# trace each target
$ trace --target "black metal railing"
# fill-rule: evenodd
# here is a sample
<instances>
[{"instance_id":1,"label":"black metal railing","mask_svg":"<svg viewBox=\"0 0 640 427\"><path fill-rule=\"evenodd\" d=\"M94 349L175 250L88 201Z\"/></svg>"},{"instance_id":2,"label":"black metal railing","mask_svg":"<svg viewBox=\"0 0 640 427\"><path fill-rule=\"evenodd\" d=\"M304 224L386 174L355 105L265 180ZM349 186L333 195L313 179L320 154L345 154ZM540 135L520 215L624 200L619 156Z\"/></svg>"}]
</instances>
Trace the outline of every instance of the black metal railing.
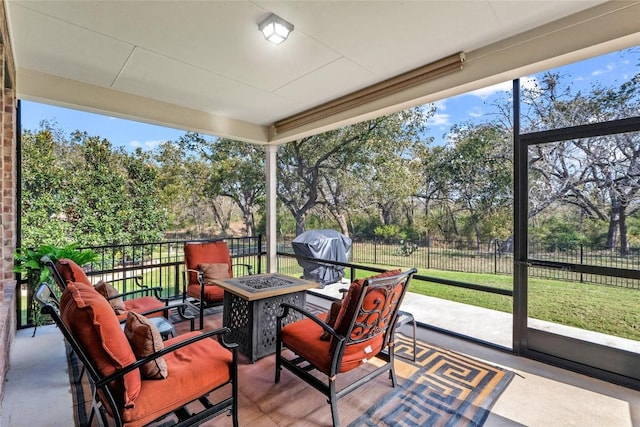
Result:
<instances>
[{"instance_id":1,"label":"black metal railing","mask_svg":"<svg viewBox=\"0 0 640 427\"><path fill-rule=\"evenodd\" d=\"M227 242L234 263L252 264L254 273L261 273L265 264L265 249L261 236L235 238L186 240L175 240L158 242L121 245L108 245L78 248L79 250L90 249L98 253L98 260L85 267L87 274L94 284L101 280L110 281L116 280L113 284L120 293L138 289L140 285L161 288L161 293L164 298L175 299L182 298L183 287L184 257L183 247L186 242L201 241L223 240ZM34 326L30 323L30 306L31 296L25 282L20 280L20 291L17 296L18 302L18 328Z\"/></svg>"},{"instance_id":2,"label":"black metal railing","mask_svg":"<svg viewBox=\"0 0 640 427\"><path fill-rule=\"evenodd\" d=\"M424 241L398 241L363 240L355 239L351 249L351 262L346 264L345 278L353 280L357 270L375 273L389 267L428 269L510 275L513 270L513 255L508 244L495 240L483 245L472 242L429 239ZM88 274L94 282L101 280L125 279L117 282L119 291L125 292L136 288L137 281L162 289L162 296L170 298L181 298L182 294L184 263L183 246L185 242L195 240L172 240L160 242L125 245L107 245L90 248L99 253L99 260L88 267ZM574 245L561 248L549 248L548 244L529 243L530 258L565 263L636 270L640 269L640 250L633 249L623 256L616 250L589 247L585 245ZM559 280L576 281L640 289L640 279L578 272L569 269L545 268L538 266L530 266L529 276ZM253 265L255 273L264 272L266 250L261 236L254 237L226 238L234 262ZM295 257L290 240L281 240L277 246L277 271L283 274L299 277L304 273ZM511 290L486 287L468 283L450 281L419 274L415 279L511 296ZM22 291L18 296L19 308L18 327L29 327L27 312L30 296ZM200 239L196 241L209 241L213 239Z\"/></svg>"},{"instance_id":3,"label":"black metal railing","mask_svg":"<svg viewBox=\"0 0 640 427\"><path fill-rule=\"evenodd\" d=\"M376 267L359 264L351 262L345 263L332 260L324 260L313 258L304 258L307 260L313 261L319 264L330 266L340 266L344 267L344 278L349 281L366 276L386 271L388 267ZM501 295L509 296L513 296L513 290L507 289L446 279L438 278L423 274L416 274L413 279L434 283L479 291ZM280 273L294 276L302 276L303 272L302 268L298 263L298 257L286 251L278 252L278 270ZM364 276L358 275L358 271L367 272ZM401 267L394 264L392 267ZM414 267L404 267L408 269Z\"/></svg>"}]
</instances>

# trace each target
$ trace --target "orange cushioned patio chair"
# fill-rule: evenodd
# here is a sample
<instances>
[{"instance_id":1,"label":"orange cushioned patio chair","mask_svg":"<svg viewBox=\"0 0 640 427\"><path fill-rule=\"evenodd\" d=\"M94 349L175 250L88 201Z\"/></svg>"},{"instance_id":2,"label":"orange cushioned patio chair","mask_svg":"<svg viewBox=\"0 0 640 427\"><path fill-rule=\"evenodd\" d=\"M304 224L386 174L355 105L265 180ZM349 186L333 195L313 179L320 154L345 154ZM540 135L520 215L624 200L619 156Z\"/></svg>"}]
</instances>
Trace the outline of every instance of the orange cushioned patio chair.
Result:
<instances>
[{"instance_id":1,"label":"orange cushioned patio chair","mask_svg":"<svg viewBox=\"0 0 640 427\"><path fill-rule=\"evenodd\" d=\"M152 288L141 284L134 278L139 288L125 293L120 293L109 283L101 281L95 285L96 290L106 298L116 313L120 321L126 320L128 311L131 311L148 316L163 316L168 317L168 310L172 308L178 309L184 319L189 317L184 315L184 306L169 306L169 300L160 297L161 288ZM80 282L92 286L92 283L82 267L70 259L62 258L55 263L46 256L42 261L50 270L55 282L62 292L66 287L68 282Z\"/></svg>"},{"instance_id":2,"label":"orange cushioned patio chair","mask_svg":"<svg viewBox=\"0 0 640 427\"><path fill-rule=\"evenodd\" d=\"M247 274L253 274L252 266L248 264L232 264L231 258L227 243L223 241L210 241L206 242L187 242L184 246L185 274L183 293L183 301L190 301L199 308L200 322L200 330L204 325L204 309L209 307L222 305L225 291L211 282L215 280L221 280L234 277L233 270L234 266L240 266L244 268Z\"/></svg>"},{"instance_id":3,"label":"orange cushioned patio chair","mask_svg":"<svg viewBox=\"0 0 640 427\"><path fill-rule=\"evenodd\" d=\"M42 284L35 295L43 313L51 316L87 373L87 377L92 387L92 408L87 425L91 425L95 417L100 425L135 427L159 423L163 425L197 425L224 412L232 416L233 425L237 427L237 345L225 343L224 336L229 333L227 327L207 332L191 332L163 341L148 319L134 312L129 313L124 331L108 302L91 286L78 282L68 282L59 302L47 284Z\"/></svg>"},{"instance_id":4,"label":"orange cushioned patio chair","mask_svg":"<svg viewBox=\"0 0 640 427\"><path fill-rule=\"evenodd\" d=\"M404 272L398 270L386 272L367 279L354 281L343 299L334 303L331 312L317 317L303 309L287 303L280 304L284 311L278 316L277 325L275 382L279 383L282 367L287 369L327 396L331 407L333 426L339 425L337 400L388 370L393 387L396 382L394 364L393 337L399 308L411 279L416 272L415 268ZM363 373L355 380L337 391L336 382L338 375L355 369L374 357L383 363L375 369L362 369ZM282 326L282 320L289 314L289 310L296 310L306 316L302 320Z\"/></svg>"}]
</instances>

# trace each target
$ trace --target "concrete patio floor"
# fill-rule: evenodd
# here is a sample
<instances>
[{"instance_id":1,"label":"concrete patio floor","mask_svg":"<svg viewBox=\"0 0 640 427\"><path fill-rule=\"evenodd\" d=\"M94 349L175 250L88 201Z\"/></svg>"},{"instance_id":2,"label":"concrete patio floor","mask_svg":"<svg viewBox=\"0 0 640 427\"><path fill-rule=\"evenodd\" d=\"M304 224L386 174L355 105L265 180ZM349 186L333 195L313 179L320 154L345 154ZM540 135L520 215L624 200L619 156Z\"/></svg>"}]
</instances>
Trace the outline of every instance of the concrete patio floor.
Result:
<instances>
[{"instance_id":1,"label":"concrete patio floor","mask_svg":"<svg viewBox=\"0 0 640 427\"><path fill-rule=\"evenodd\" d=\"M426 341L485 361L513 371L516 375L494 406L484 426L582 426L607 427L640 426L640 392L516 356L509 353L442 334L423 328L418 328L418 337ZM55 326L38 327L37 335L32 339L33 329L18 331L10 359L10 368L5 386L5 396L0 407L0 427L45 426L73 426L72 404L62 336ZM464 334L467 327L473 327L475 337L509 346L511 338L510 316L489 310L476 312L467 306L412 294L406 298L403 310L411 312L419 322L427 324L434 321L434 313L438 313L438 322L448 321L454 330ZM310 294L308 301L318 305L328 305L328 300ZM317 292L326 295L337 293L338 285ZM408 325L402 332L409 333Z\"/></svg>"}]
</instances>

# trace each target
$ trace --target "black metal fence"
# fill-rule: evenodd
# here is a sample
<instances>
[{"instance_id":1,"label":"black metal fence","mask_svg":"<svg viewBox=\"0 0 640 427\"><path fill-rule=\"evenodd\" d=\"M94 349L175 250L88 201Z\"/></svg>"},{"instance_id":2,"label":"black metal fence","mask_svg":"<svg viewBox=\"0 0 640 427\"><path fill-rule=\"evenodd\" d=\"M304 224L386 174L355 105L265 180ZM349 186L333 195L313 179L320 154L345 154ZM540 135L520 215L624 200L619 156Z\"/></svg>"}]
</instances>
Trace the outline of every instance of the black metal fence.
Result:
<instances>
[{"instance_id":1,"label":"black metal fence","mask_svg":"<svg viewBox=\"0 0 640 427\"><path fill-rule=\"evenodd\" d=\"M370 264L425 269L432 269L473 273L498 274L509 275L513 273L513 255L510 242L494 240L480 244L471 241L430 239L418 241L398 240L374 240L354 239L351 251L351 263ZM561 249L549 248L548 244L529 242L529 258L533 259L575 264L636 270L640 269L640 248L631 249L624 255L620 255L620 248L608 249L581 244L569 245ZM533 267L529 269L529 276L549 279L575 281L640 289L640 280L580 273L562 270ZM279 242L278 251L293 254L290 241ZM287 263L289 269L296 268Z\"/></svg>"}]
</instances>

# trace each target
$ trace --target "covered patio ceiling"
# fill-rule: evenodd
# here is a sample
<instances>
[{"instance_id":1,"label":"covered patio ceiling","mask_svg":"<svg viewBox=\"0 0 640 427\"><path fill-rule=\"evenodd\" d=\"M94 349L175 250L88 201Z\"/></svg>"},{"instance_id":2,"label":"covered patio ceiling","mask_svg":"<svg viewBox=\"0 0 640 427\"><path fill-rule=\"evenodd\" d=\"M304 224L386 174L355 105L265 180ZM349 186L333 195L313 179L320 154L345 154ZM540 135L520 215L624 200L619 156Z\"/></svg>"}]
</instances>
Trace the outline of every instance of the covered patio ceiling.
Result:
<instances>
[{"instance_id":1,"label":"covered patio ceiling","mask_svg":"<svg viewBox=\"0 0 640 427\"><path fill-rule=\"evenodd\" d=\"M16 93L21 98L202 133L264 144L278 144L376 116L433 101L595 55L640 44L640 1L485 1L97 1L7 1L6 11L17 70ZM331 110L286 130L278 129L274 123L462 51L465 57L462 68L450 74L404 87L337 110ZM265 41L256 25L272 11L296 26L288 40L277 46Z\"/></svg>"}]
</instances>

